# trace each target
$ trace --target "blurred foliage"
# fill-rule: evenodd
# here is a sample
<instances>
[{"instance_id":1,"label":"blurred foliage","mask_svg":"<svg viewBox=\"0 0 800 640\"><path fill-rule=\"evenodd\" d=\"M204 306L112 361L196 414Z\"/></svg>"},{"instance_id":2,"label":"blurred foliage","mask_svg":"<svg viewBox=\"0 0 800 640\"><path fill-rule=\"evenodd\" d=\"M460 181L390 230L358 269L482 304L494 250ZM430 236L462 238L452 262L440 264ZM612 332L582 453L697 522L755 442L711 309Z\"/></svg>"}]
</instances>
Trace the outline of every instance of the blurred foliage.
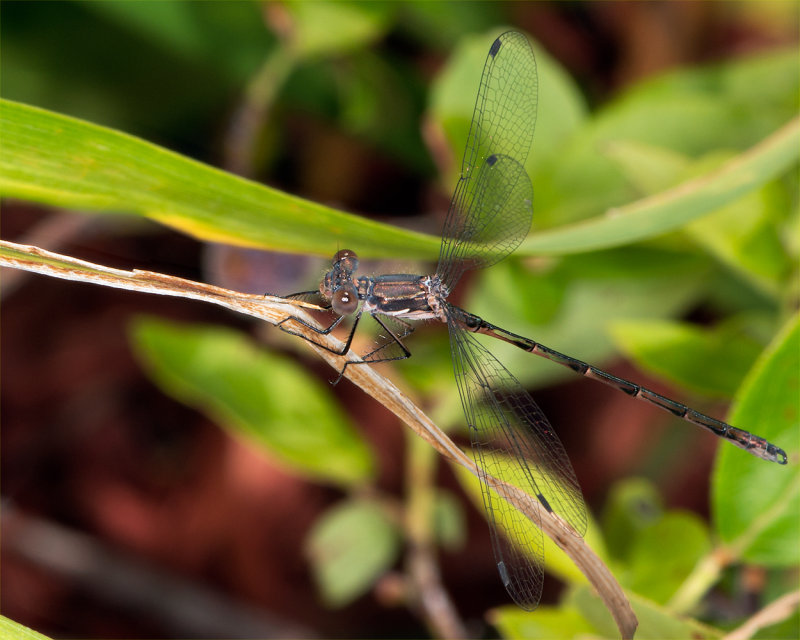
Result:
<instances>
[{"instance_id":1,"label":"blurred foliage","mask_svg":"<svg viewBox=\"0 0 800 640\"><path fill-rule=\"evenodd\" d=\"M4 194L54 205L114 212L137 212L203 240L257 247L298 251L303 245L317 243L317 251L329 253L331 236L348 232L355 246L381 238L387 255L400 255L404 247L425 248L431 252L439 243L431 237L350 215L278 190L269 188L196 162L130 136L2 99L0 103L0 122L4 128L4 144L0 158L0 188ZM42 149L47 139L48 153Z\"/></svg>"},{"instance_id":2,"label":"blurred foliage","mask_svg":"<svg viewBox=\"0 0 800 640\"><path fill-rule=\"evenodd\" d=\"M564 640L583 637L610 638L618 637L618 632L609 614L591 593L589 587L580 587L558 607L543 606L533 615L506 608L496 612L496 623L504 637L517 639L541 637L556 640ZM635 639L661 640L665 638L672 640L691 640L695 638L721 638L723 634L692 620L682 620L650 601L629 593L634 611L639 622Z\"/></svg>"},{"instance_id":3,"label":"blurred foliage","mask_svg":"<svg viewBox=\"0 0 800 640\"><path fill-rule=\"evenodd\" d=\"M328 255L340 238L363 254L434 258L437 239L357 217L220 172L120 132L144 137L186 154L209 158L222 118L242 101L257 100L269 114L256 141L261 175L272 176L296 150L286 123L301 114L343 132L447 192L454 185L485 54L504 16L498 3L428 3L290 3L267 6L244 2L84 2L3 3L0 33L3 43L3 194L61 206L140 213L201 238ZM513 258L474 278L463 305L491 321L586 360L601 363L619 348L643 369L697 394L735 400L731 421L785 447L794 464L798 457L799 337L796 317L800 212L797 194L797 132L790 129L759 145L799 113L800 63L795 49L675 71L628 87L593 111L569 72L534 42L539 69L540 108L534 147L527 166L535 187L535 230ZM401 554L403 533L379 502L357 497L352 489L373 483L374 457L328 389L290 361L260 349L228 330L171 325L148 318L131 328L132 343L146 370L165 392L199 410L298 474L345 489L349 495L321 518L308 538L308 553L322 596L331 606L343 606L368 591ZM707 560L724 551L731 560L796 571L800 480L796 464L784 468L755 459L723 442L712 480L713 522L663 508L654 487L642 479L626 481L612 491L601 519L587 533L593 547L611 563L641 619L637 637L718 637L721 633L684 616L721 576L707 569ZM555 545L548 546L547 568L568 584L562 602L529 615L507 606L492 613L504 637L616 636L611 619ZM413 359L397 368L428 400L431 411L443 424L462 425L445 335L415 335ZM530 388L569 374L507 345L493 345L493 351ZM432 527L443 544L456 544L464 510L449 494L438 493ZM424 73L403 48L437 50L446 63L436 74ZM698 308L714 322L701 328L680 319ZM458 473L468 495L482 508L474 477ZM797 636L797 615L777 630L785 637ZM419 121L441 146L430 152ZM682 611L665 607L683 593ZM589 252L580 247L587 237L598 244Z\"/></svg>"},{"instance_id":4,"label":"blurred foliage","mask_svg":"<svg viewBox=\"0 0 800 640\"><path fill-rule=\"evenodd\" d=\"M773 465L763 465L755 458L737 455L727 448L720 451L712 479L712 502L715 527L722 541L746 561L772 567L787 567L800 565L800 549L797 544L800 537L800 470L796 463L779 473L771 473ZM800 315L795 315L780 332L748 373L735 398L730 417L733 424L746 424L756 433L773 442L785 443L790 462L797 461L800 387Z\"/></svg>"},{"instance_id":5,"label":"blurred foliage","mask_svg":"<svg viewBox=\"0 0 800 640\"><path fill-rule=\"evenodd\" d=\"M370 452L326 388L292 361L256 348L235 332L220 328L182 327L154 319L142 319L132 327L132 339L143 365L159 386L176 399L203 411L238 437L243 437L284 464L314 480L322 480L346 486L367 482L374 470L374 463ZM291 397L302 398L301 402L286 402Z\"/></svg>"},{"instance_id":6,"label":"blurred foliage","mask_svg":"<svg viewBox=\"0 0 800 640\"><path fill-rule=\"evenodd\" d=\"M708 529L698 516L689 513L669 512L656 523L642 530L630 546L629 563L625 570L627 583L632 592L646 595L658 604L666 604L700 560L711 551L712 546ZM670 558L668 563L662 562L665 557Z\"/></svg>"},{"instance_id":7,"label":"blurred foliage","mask_svg":"<svg viewBox=\"0 0 800 640\"><path fill-rule=\"evenodd\" d=\"M647 371L679 384L695 392L709 396L732 397L744 376L754 363L762 349L761 343L747 332L747 326L741 321L747 319L739 315L734 320L711 329L703 329L688 323L660 320L618 321L611 326L611 333L615 341L628 356L634 359ZM698 367L698 362L713 362L715 367Z\"/></svg>"},{"instance_id":8,"label":"blurred foliage","mask_svg":"<svg viewBox=\"0 0 800 640\"><path fill-rule=\"evenodd\" d=\"M9 2L2 8L3 95L57 111L75 114L92 121L151 138L167 131L179 149L225 107L232 94L253 72L276 39L263 29L257 4L245 2L211 2L205 3L159 2L149 6L136 2Z\"/></svg>"},{"instance_id":9,"label":"blurred foliage","mask_svg":"<svg viewBox=\"0 0 800 640\"><path fill-rule=\"evenodd\" d=\"M370 589L376 579L383 575L397 559L400 549L400 533L378 503L364 500L354 500L337 504L319 519L307 541L307 551L322 598L329 606L343 606Z\"/></svg>"},{"instance_id":10,"label":"blurred foliage","mask_svg":"<svg viewBox=\"0 0 800 640\"><path fill-rule=\"evenodd\" d=\"M461 504L456 495L446 490L439 489L435 491L432 517L433 522L431 526L437 541L445 550L457 550L463 547L466 541L466 525L465 518Z\"/></svg>"}]
</instances>

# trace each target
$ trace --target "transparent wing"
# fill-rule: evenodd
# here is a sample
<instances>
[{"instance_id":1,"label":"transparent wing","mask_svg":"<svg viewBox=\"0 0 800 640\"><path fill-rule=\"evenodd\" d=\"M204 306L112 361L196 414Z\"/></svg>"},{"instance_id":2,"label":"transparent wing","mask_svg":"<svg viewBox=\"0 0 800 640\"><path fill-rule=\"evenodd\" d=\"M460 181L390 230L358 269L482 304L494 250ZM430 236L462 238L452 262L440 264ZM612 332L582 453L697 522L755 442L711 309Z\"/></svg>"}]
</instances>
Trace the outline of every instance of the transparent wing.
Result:
<instances>
[{"instance_id":1,"label":"transparent wing","mask_svg":"<svg viewBox=\"0 0 800 640\"><path fill-rule=\"evenodd\" d=\"M437 274L442 281L451 291L465 270L487 267L499 261L515 250L526 236L531 226L533 189L529 178L522 166L512 157L492 155L488 157L471 181L459 181L451 206L443 239ZM469 188L471 201L461 214L454 214L454 208L460 210L461 192Z\"/></svg>"},{"instance_id":2,"label":"transparent wing","mask_svg":"<svg viewBox=\"0 0 800 640\"><path fill-rule=\"evenodd\" d=\"M486 201L495 204L507 201L507 194L496 189L503 185L511 189L523 176L530 184L524 169L532 141L536 118L538 97L538 83L535 58L527 38L519 32L506 32L494 41L485 63L463 160L460 180L455 190L444 226L438 273L448 272L449 276L442 280L452 288L463 269L450 272L449 265L466 255L468 249L476 249L477 240L466 246L459 241L464 230L478 228L493 217L485 214L481 208ZM484 244L483 257L472 261L468 268L487 266L505 256L521 242L530 227L530 212L527 217L528 225L521 233L517 228L497 224L492 227L496 235L492 236L488 231L481 236ZM519 168L507 168L510 162L505 160L500 164L506 179L491 181L486 175L493 165L492 159L503 157L516 161ZM496 186L488 189L487 182Z\"/></svg>"},{"instance_id":3,"label":"transparent wing","mask_svg":"<svg viewBox=\"0 0 800 640\"><path fill-rule=\"evenodd\" d=\"M451 307L449 325L452 356L458 389L469 428L475 461L478 468L495 557L502 580L512 599L522 608L530 610L537 606L541 593L543 574L543 537L540 528L532 529L527 518L510 504L502 488L498 489L499 500L495 497L486 476L506 481L526 491L546 509L553 511L569 523L582 536L587 526L586 508L573 470L561 443L546 418L530 396L513 376L469 333L461 329L456 322L458 310Z\"/></svg>"}]
</instances>

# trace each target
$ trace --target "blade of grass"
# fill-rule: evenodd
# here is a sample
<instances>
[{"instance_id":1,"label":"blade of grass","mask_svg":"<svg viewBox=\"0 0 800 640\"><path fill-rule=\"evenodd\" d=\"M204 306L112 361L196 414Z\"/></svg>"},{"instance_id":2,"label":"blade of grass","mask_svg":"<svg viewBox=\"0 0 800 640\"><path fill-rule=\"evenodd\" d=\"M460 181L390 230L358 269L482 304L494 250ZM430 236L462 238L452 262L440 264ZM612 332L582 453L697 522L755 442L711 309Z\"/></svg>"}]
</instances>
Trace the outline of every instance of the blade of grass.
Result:
<instances>
[{"instance_id":1,"label":"blade of grass","mask_svg":"<svg viewBox=\"0 0 800 640\"><path fill-rule=\"evenodd\" d=\"M563 254L606 249L640 241L675 230L685 224L734 201L738 198L780 175L800 159L800 118L795 118L768 137L714 171L683 183L671 189L607 211L605 215L567 226L537 233L529 237L518 249L518 253L543 254Z\"/></svg>"},{"instance_id":2,"label":"blade of grass","mask_svg":"<svg viewBox=\"0 0 800 640\"><path fill-rule=\"evenodd\" d=\"M432 258L438 253L439 239L354 216L226 173L128 135L62 115L0 99L0 130L4 142L0 150L0 194L59 206L138 213L204 240L292 252L329 254L334 243L345 242L366 257ZM519 250L521 254L563 254L614 247L662 234L716 209L780 174L800 157L800 119L795 119L765 140L713 172L665 192L610 211L606 216L532 235Z\"/></svg>"},{"instance_id":3,"label":"blade of grass","mask_svg":"<svg viewBox=\"0 0 800 640\"><path fill-rule=\"evenodd\" d=\"M370 246L373 255L421 257L437 255L439 239L348 214L253 182L200 163L132 136L70 117L6 100L0 100L0 131L3 143L0 149L0 194L53 205L101 211L127 212L142 215L204 240L291 252L329 255L337 239L345 239L356 251Z\"/></svg>"}]
</instances>

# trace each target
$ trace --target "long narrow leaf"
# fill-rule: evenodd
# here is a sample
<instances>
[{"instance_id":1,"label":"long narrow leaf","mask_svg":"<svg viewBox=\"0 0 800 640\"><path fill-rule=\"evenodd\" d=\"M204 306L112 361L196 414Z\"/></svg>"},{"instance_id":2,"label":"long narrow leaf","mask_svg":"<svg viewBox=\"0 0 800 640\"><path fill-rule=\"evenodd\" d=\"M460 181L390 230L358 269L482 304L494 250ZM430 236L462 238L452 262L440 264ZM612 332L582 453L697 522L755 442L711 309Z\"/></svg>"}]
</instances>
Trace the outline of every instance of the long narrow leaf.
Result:
<instances>
[{"instance_id":1,"label":"long narrow leaf","mask_svg":"<svg viewBox=\"0 0 800 640\"><path fill-rule=\"evenodd\" d=\"M0 126L3 142L0 152L0 194L56 205L138 213L205 240L293 252L329 254L333 243L345 242L366 256L434 257L438 250L438 239L341 212L215 169L128 135L62 115L0 99ZM719 170L659 194L615 210L611 215L532 235L519 249L522 254L559 254L608 248L642 240L670 231L725 204L779 175L800 157L800 119L795 119L764 141L727 163Z\"/></svg>"},{"instance_id":2,"label":"long narrow leaf","mask_svg":"<svg viewBox=\"0 0 800 640\"><path fill-rule=\"evenodd\" d=\"M532 235L523 243L518 251L526 254L563 254L612 248L648 239L677 229L689 222L728 204L782 174L800 158L800 118L794 118L775 133L743 153L733 158L719 169L663 192L608 211L604 215L571 225L546 231Z\"/></svg>"},{"instance_id":3,"label":"long narrow leaf","mask_svg":"<svg viewBox=\"0 0 800 640\"><path fill-rule=\"evenodd\" d=\"M328 255L338 239L344 239L357 250L366 247L386 256L431 256L438 252L438 239L348 214L236 176L192 160L132 136L70 117L6 100L0 100L0 194L60 206L105 211L112 210L143 215L201 239L243 246Z\"/></svg>"}]
</instances>

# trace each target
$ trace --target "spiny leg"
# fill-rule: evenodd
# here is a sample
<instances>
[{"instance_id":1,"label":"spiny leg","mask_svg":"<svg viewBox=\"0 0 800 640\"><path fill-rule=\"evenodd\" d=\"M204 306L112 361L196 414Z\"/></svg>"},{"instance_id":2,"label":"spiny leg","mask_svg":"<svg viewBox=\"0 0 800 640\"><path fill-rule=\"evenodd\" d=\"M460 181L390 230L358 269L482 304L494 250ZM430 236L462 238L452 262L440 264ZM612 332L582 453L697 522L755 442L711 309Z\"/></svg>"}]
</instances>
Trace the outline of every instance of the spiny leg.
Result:
<instances>
[{"instance_id":1,"label":"spiny leg","mask_svg":"<svg viewBox=\"0 0 800 640\"><path fill-rule=\"evenodd\" d=\"M337 328L344 318L344 316L339 316L327 327L322 329L296 317L288 317L276 324L276 326L289 335L297 336L333 354L341 356L345 354L349 349L349 344L352 338L352 329L346 345L342 351L330 347L322 343L312 339L299 331L295 331L284 325L290 321L303 326L315 333L319 335L327 335Z\"/></svg>"},{"instance_id":2,"label":"spiny leg","mask_svg":"<svg viewBox=\"0 0 800 640\"><path fill-rule=\"evenodd\" d=\"M372 315L373 319L386 331L390 340L385 343L380 345L363 356L361 360L346 361L336 380L333 384L337 384L343 376L348 365L371 364L407 359L411 356L411 351L403 344L402 339L411 334L414 330L413 325L397 317L392 318L403 327L403 331L399 335L390 329L383 320L376 315ZM401 354L397 355L382 357L376 357L377 354L395 345L399 346L402 351Z\"/></svg>"},{"instance_id":3,"label":"spiny leg","mask_svg":"<svg viewBox=\"0 0 800 640\"><path fill-rule=\"evenodd\" d=\"M319 347L328 352L338 356L343 356L348 352L361 316L362 310L359 310L356 316L345 343L342 349L336 349L310 338L306 335L298 331L295 331L285 326L290 321L296 323L305 327L314 333L322 336L328 335L340 325L345 316L341 314L333 320L330 325L324 328L320 328L302 319L291 316L277 323L276 326L286 333L299 337L314 345ZM301 299L312 297L320 298L319 291L304 291L284 296L288 299L294 298ZM327 303L327 308L330 309L331 305ZM339 377L336 382L341 378L341 371Z\"/></svg>"}]
</instances>

